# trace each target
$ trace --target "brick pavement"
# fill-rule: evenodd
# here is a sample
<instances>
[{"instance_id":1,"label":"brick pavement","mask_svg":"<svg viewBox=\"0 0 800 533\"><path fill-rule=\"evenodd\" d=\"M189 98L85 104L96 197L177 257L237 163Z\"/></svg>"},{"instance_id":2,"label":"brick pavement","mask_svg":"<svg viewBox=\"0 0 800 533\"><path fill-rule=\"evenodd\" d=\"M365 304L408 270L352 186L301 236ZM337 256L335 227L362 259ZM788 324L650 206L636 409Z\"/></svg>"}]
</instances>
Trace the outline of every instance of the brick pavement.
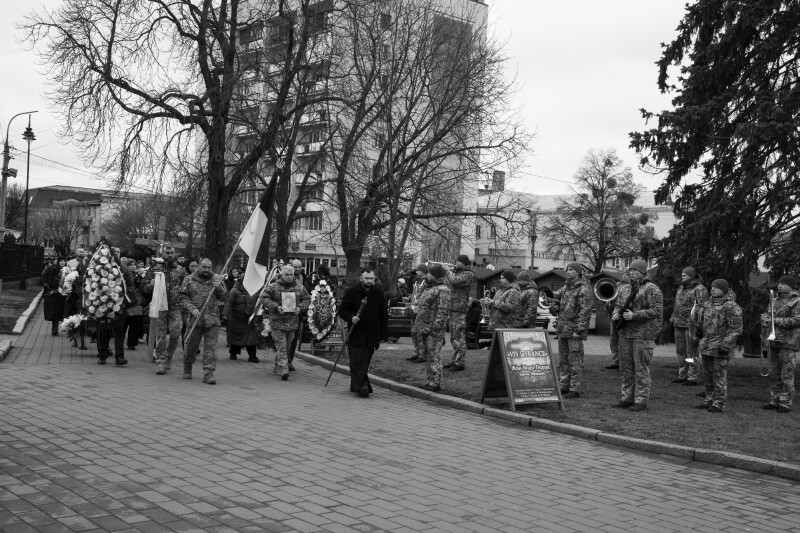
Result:
<instances>
[{"instance_id":1,"label":"brick pavement","mask_svg":"<svg viewBox=\"0 0 800 533\"><path fill-rule=\"evenodd\" d=\"M634 531L800 531L800 487L797 483L763 475L651 454L525 427L440 406L381 389L366 401L347 392L347 378L338 374L323 388L327 372L299 361L289 382L282 382L263 366L220 359L217 386L183 380L174 372L157 377L139 349L127 368L95 365L93 354L67 348L63 337L51 338L38 316L0 368L0 531L380 531L403 532Z\"/></svg>"}]
</instances>

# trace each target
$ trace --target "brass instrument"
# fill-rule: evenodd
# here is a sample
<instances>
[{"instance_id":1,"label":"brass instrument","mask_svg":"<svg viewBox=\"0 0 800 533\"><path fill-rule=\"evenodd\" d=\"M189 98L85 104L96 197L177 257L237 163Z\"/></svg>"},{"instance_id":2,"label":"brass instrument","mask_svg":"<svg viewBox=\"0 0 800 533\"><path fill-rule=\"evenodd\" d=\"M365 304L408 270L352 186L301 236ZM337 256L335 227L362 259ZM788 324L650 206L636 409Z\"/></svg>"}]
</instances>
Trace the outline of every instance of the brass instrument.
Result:
<instances>
[{"instance_id":1,"label":"brass instrument","mask_svg":"<svg viewBox=\"0 0 800 533\"><path fill-rule=\"evenodd\" d=\"M766 346L767 360L771 359L771 341L776 340L775 323L775 313L774 309L775 305L774 298L774 291L770 288L770 302L769 306L770 312L770 333L766 340ZM769 362L765 363L763 354L764 352L763 346L764 342L763 337L763 330L762 328L761 343L761 355L760 359L759 372L762 377L767 377L769 374Z\"/></svg>"},{"instance_id":2,"label":"brass instrument","mask_svg":"<svg viewBox=\"0 0 800 533\"><path fill-rule=\"evenodd\" d=\"M600 301L609 302L613 300L617 297L619 292L617 283L608 278L604 278L595 283L594 290L595 295Z\"/></svg>"},{"instance_id":3,"label":"brass instrument","mask_svg":"<svg viewBox=\"0 0 800 533\"><path fill-rule=\"evenodd\" d=\"M483 297L480 301L481 303L482 317L488 322L489 317L490 313L489 307L489 303L491 300L491 294L489 290L485 290Z\"/></svg>"},{"instance_id":4,"label":"brass instrument","mask_svg":"<svg viewBox=\"0 0 800 533\"><path fill-rule=\"evenodd\" d=\"M437 261L427 261L425 265L429 268L434 265L440 265L445 268L449 270L450 270L454 269L456 265L449 263Z\"/></svg>"},{"instance_id":5,"label":"brass instrument","mask_svg":"<svg viewBox=\"0 0 800 533\"><path fill-rule=\"evenodd\" d=\"M538 307L545 309L549 309L556 301L556 296L553 290L547 285L542 285L539 289Z\"/></svg>"},{"instance_id":6,"label":"brass instrument","mask_svg":"<svg viewBox=\"0 0 800 533\"><path fill-rule=\"evenodd\" d=\"M690 340L686 343L687 347L687 354L685 361L692 364L696 362L696 355L694 352L694 345L693 341L698 333L698 331L702 332L703 322L703 307L698 305L697 299L696 297L690 312L689 326Z\"/></svg>"}]
</instances>

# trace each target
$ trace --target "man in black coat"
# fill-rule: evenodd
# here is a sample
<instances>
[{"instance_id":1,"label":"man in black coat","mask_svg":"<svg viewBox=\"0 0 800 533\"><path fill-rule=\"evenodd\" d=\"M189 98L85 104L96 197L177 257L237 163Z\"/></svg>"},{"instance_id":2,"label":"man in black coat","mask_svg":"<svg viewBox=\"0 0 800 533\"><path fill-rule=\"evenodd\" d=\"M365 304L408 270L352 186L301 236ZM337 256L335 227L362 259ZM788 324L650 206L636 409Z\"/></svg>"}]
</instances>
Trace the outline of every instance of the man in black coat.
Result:
<instances>
[{"instance_id":1,"label":"man in black coat","mask_svg":"<svg viewBox=\"0 0 800 533\"><path fill-rule=\"evenodd\" d=\"M361 274L359 283L346 290L338 312L339 316L347 322L347 327L354 325L348 341L351 380L350 391L357 393L362 397L368 397L373 390L368 379L368 370L374 351L378 348L381 341L386 341L388 334L388 313L383 294L380 290L374 289L375 275L371 269L364 269ZM359 317L357 316L361 303L366 298L366 303Z\"/></svg>"}]
</instances>

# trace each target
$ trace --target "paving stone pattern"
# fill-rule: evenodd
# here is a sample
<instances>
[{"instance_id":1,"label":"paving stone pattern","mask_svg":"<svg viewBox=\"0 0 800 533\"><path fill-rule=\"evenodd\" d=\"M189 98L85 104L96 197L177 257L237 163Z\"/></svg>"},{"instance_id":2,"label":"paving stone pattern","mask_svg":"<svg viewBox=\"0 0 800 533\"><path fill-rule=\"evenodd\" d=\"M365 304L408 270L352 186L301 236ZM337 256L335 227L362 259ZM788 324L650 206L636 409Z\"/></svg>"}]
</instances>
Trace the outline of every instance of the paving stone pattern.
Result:
<instances>
[{"instance_id":1,"label":"paving stone pattern","mask_svg":"<svg viewBox=\"0 0 800 533\"><path fill-rule=\"evenodd\" d=\"M18 343L0 367L0 531L257 531L410 532L629 531L800 531L800 486L794 482L748 472L665 457L538 430L429 403L379 388L370 399L359 399L347 391L348 378L335 374L328 388L322 388L328 372L299 361L288 383L268 372L268 365L229 361L221 351L217 386L204 385L199 378L182 380L177 370L158 377L139 349L126 368L95 365L93 354L68 348L63 337L51 338L39 317L27 329L39 332Z\"/></svg>"}]
</instances>

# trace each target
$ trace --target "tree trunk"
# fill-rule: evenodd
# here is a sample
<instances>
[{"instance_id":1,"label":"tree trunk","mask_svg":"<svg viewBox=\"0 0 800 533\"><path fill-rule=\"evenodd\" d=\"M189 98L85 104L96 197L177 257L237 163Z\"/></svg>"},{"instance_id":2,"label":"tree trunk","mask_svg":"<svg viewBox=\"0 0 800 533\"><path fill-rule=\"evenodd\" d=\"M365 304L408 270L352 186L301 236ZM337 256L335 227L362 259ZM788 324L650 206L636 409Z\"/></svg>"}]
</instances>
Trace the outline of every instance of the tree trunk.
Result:
<instances>
[{"instance_id":1,"label":"tree trunk","mask_svg":"<svg viewBox=\"0 0 800 533\"><path fill-rule=\"evenodd\" d=\"M344 252L347 263L346 278L346 285L351 285L356 283L360 276L361 260L363 249L363 245L356 247L347 247Z\"/></svg>"},{"instance_id":2,"label":"tree trunk","mask_svg":"<svg viewBox=\"0 0 800 533\"><path fill-rule=\"evenodd\" d=\"M225 183L225 167L224 162L225 144L224 125L214 127L215 131L209 136L208 189L208 209L205 227L206 238L205 249L206 255L212 262L216 270L222 267L227 259L229 254L227 239L228 229L228 217L230 202L230 192Z\"/></svg>"}]
</instances>

